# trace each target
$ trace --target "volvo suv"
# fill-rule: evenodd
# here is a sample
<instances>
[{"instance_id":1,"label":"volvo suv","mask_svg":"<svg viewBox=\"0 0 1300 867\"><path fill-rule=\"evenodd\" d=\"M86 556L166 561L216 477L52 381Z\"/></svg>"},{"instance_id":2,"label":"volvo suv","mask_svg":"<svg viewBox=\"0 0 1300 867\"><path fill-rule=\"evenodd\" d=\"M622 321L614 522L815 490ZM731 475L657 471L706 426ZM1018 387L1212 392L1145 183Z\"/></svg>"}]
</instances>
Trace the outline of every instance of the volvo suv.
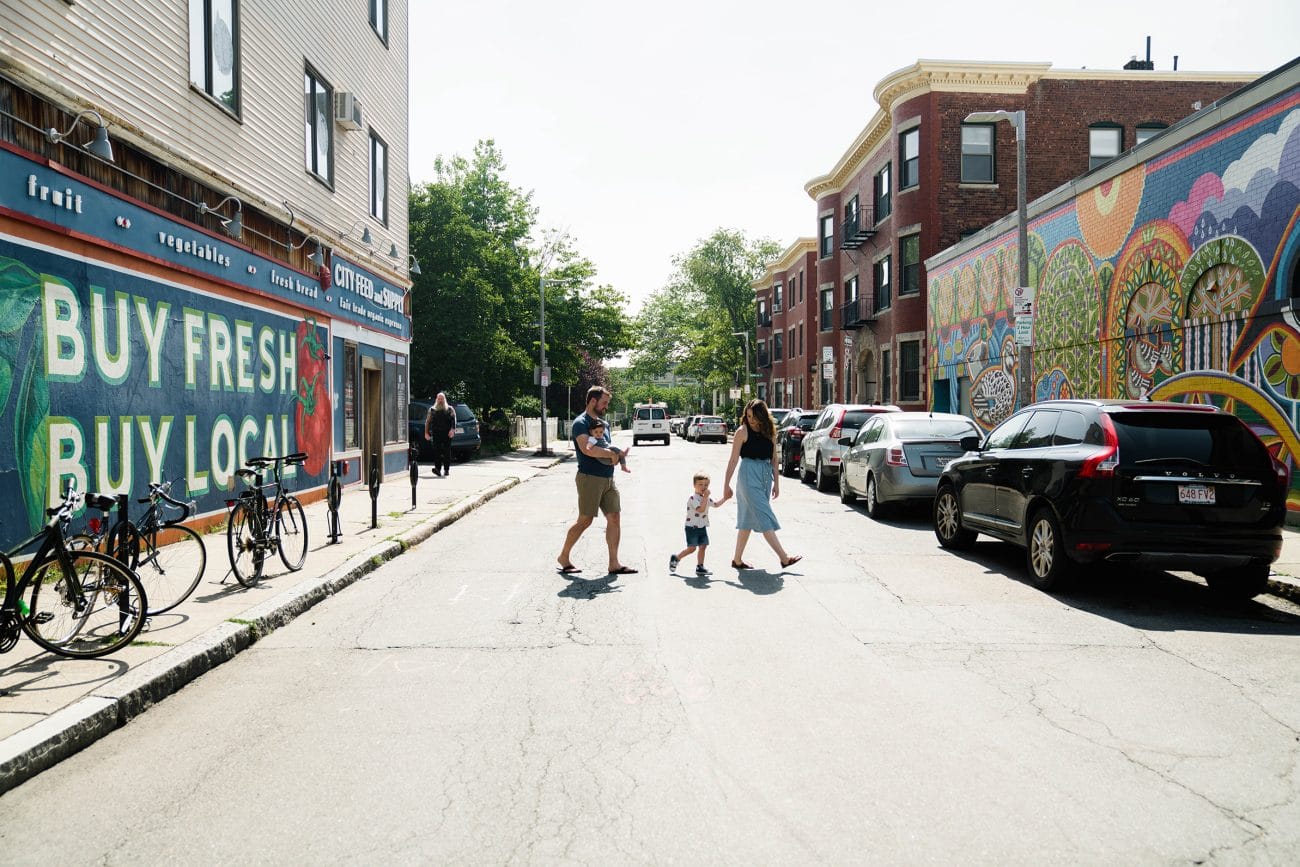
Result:
<instances>
[{"instance_id":1,"label":"volvo suv","mask_svg":"<svg viewBox=\"0 0 1300 867\"><path fill-rule=\"evenodd\" d=\"M1082 563L1108 563L1163 570L1192 571L1204 577L1210 588L1226 596L1249 598L1265 590L1270 565L1280 554L1290 469L1275 460L1255 433L1239 419L1210 405L1118 400L1064 400L1039 403L1017 412L984 437L963 440L967 453L949 463L940 479L934 503L934 529L939 542L945 548L968 548L980 532L1025 548L1030 582L1044 590L1059 586Z\"/></svg>"}]
</instances>

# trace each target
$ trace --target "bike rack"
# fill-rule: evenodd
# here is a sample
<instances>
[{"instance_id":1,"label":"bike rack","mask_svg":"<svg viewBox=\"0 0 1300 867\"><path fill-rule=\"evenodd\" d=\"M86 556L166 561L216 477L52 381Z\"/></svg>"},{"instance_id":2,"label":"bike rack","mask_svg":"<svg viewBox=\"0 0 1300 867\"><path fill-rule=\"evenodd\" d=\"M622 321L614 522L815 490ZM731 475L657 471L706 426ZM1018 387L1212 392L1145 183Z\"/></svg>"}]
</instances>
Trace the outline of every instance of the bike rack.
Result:
<instances>
[{"instance_id":1,"label":"bike rack","mask_svg":"<svg viewBox=\"0 0 1300 867\"><path fill-rule=\"evenodd\" d=\"M417 494L418 472L419 468L418 461L419 450L417 446L411 446L408 450L408 467L411 489L411 505L414 510L417 504Z\"/></svg>"},{"instance_id":2,"label":"bike rack","mask_svg":"<svg viewBox=\"0 0 1300 867\"><path fill-rule=\"evenodd\" d=\"M377 528L377 504L382 477L380 465L380 456L372 453L370 456L368 476L368 485L372 506L371 530Z\"/></svg>"},{"instance_id":3,"label":"bike rack","mask_svg":"<svg viewBox=\"0 0 1300 867\"><path fill-rule=\"evenodd\" d=\"M341 460L331 461L330 468L331 475L327 493L327 534L330 540L330 544L336 544L341 536L341 524L338 511L341 502L342 490L341 477L345 476L349 469L349 461Z\"/></svg>"}]
</instances>

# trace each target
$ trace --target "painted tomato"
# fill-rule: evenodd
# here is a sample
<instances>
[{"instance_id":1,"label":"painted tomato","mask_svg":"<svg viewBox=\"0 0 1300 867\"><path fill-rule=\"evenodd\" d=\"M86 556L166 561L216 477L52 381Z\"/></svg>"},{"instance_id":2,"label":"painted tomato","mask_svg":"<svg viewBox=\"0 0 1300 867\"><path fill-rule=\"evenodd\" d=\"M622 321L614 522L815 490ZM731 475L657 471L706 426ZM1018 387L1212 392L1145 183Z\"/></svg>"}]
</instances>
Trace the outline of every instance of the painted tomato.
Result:
<instances>
[{"instance_id":1,"label":"painted tomato","mask_svg":"<svg viewBox=\"0 0 1300 867\"><path fill-rule=\"evenodd\" d=\"M328 355L319 338L315 319L309 317L297 326L297 365L299 378L296 396L295 428L297 449L308 454L304 467L308 474L315 476L323 471L328 457L331 437L332 417L328 387L327 363Z\"/></svg>"}]
</instances>

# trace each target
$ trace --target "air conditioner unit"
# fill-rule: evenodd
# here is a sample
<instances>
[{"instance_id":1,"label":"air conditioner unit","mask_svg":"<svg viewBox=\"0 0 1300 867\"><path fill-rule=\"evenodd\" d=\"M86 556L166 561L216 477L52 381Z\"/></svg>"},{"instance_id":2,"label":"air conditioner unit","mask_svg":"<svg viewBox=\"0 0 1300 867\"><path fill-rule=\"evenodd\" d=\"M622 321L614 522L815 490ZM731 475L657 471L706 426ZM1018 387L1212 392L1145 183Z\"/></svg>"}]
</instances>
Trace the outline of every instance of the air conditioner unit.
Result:
<instances>
[{"instance_id":1,"label":"air conditioner unit","mask_svg":"<svg viewBox=\"0 0 1300 867\"><path fill-rule=\"evenodd\" d=\"M337 92L334 96L334 115L336 123L345 129L360 130L363 126L361 101L352 92Z\"/></svg>"}]
</instances>

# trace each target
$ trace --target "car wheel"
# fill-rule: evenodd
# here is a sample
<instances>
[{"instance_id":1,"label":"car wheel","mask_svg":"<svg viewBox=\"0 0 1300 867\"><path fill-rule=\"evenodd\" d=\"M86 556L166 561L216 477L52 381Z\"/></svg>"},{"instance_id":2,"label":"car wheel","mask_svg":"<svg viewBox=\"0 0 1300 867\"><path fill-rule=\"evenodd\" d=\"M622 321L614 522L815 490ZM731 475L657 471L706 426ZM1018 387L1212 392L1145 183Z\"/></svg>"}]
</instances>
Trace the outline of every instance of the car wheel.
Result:
<instances>
[{"instance_id":1,"label":"car wheel","mask_svg":"<svg viewBox=\"0 0 1300 867\"><path fill-rule=\"evenodd\" d=\"M1238 568L1209 573L1204 576L1209 587L1214 594L1226 600L1248 600L1267 590L1269 570L1268 565L1250 565Z\"/></svg>"},{"instance_id":2,"label":"car wheel","mask_svg":"<svg viewBox=\"0 0 1300 867\"><path fill-rule=\"evenodd\" d=\"M867 478L865 496L865 507L868 515L872 518L878 520L884 518L889 510L888 506L880 501L878 485L873 474L868 474Z\"/></svg>"},{"instance_id":3,"label":"car wheel","mask_svg":"<svg viewBox=\"0 0 1300 867\"><path fill-rule=\"evenodd\" d=\"M855 502L857 498L850 488L847 481L847 475L842 464L839 476L839 493L841 502L845 504L851 504Z\"/></svg>"},{"instance_id":4,"label":"car wheel","mask_svg":"<svg viewBox=\"0 0 1300 867\"><path fill-rule=\"evenodd\" d=\"M942 547L954 550L970 549L978 534L962 526L960 505L954 488L949 484L940 488L936 496L934 506L934 530L939 543Z\"/></svg>"},{"instance_id":5,"label":"car wheel","mask_svg":"<svg viewBox=\"0 0 1300 867\"><path fill-rule=\"evenodd\" d=\"M823 463L819 454L817 462L815 474L816 484L816 490L824 492L829 491L831 487L829 476L824 472Z\"/></svg>"},{"instance_id":6,"label":"car wheel","mask_svg":"<svg viewBox=\"0 0 1300 867\"><path fill-rule=\"evenodd\" d=\"M1069 578L1072 571L1072 564L1065 552L1059 524L1050 509L1040 508L1030 520L1027 540L1026 559L1030 579L1034 586L1043 590L1058 588Z\"/></svg>"},{"instance_id":7,"label":"car wheel","mask_svg":"<svg viewBox=\"0 0 1300 867\"><path fill-rule=\"evenodd\" d=\"M801 465L799 471L801 482L805 484L810 484L812 481L812 475L808 470L808 465L806 459L801 460Z\"/></svg>"},{"instance_id":8,"label":"car wheel","mask_svg":"<svg viewBox=\"0 0 1300 867\"><path fill-rule=\"evenodd\" d=\"M783 448L781 458L781 467L780 467L782 475L786 477L792 477L796 474L790 462L790 453Z\"/></svg>"}]
</instances>

